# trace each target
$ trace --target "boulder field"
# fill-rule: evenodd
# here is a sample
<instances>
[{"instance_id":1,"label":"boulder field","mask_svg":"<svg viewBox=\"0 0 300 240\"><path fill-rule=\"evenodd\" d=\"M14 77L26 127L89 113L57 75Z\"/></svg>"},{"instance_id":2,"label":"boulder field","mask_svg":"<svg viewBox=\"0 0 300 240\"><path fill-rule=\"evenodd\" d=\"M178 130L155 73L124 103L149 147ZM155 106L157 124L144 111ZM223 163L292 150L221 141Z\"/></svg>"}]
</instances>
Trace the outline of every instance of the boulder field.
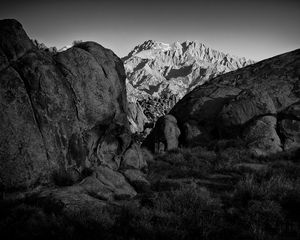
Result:
<instances>
[{"instance_id":1,"label":"boulder field","mask_svg":"<svg viewBox=\"0 0 300 240\"><path fill-rule=\"evenodd\" d=\"M178 144L182 146L187 146L204 145L215 140L230 138L240 138L244 140L253 154L258 155L267 155L279 152L292 150L300 147L300 117L299 113L300 105L300 50L298 49L245 67L214 78L205 84L197 87L189 93L173 107L169 114L175 118L172 128L174 129L179 128L181 133L178 139ZM169 149L168 141L174 142L174 135L167 131L168 125L166 125L164 119L158 121L152 132L144 142L143 145L153 151L161 144L163 149ZM160 137L153 137L155 132L160 132Z\"/></svg>"}]
</instances>

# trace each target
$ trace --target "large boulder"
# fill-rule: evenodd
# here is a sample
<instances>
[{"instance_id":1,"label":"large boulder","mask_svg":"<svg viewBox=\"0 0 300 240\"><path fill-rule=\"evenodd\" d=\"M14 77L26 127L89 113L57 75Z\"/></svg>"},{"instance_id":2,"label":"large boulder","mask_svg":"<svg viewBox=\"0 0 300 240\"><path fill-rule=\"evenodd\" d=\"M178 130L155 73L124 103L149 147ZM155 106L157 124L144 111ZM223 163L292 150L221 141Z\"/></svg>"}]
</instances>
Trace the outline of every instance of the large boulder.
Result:
<instances>
[{"instance_id":1,"label":"large boulder","mask_svg":"<svg viewBox=\"0 0 300 240\"><path fill-rule=\"evenodd\" d=\"M290 149L294 149L299 147L300 143L300 104L299 102L292 105L284 111L282 112L280 121L279 122L279 128L280 134L282 134L283 135L285 139L283 147L287 150Z\"/></svg>"},{"instance_id":2,"label":"large boulder","mask_svg":"<svg viewBox=\"0 0 300 240\"><path fill-rule=\"evenodd\" d=\"M154 128L144 141L142 146L145 147L151 151L156 153L159 152L163 152L169 150L176 149L178 146L178 139L180 134L180 130L177 125L177 121L175 117L171 115L166 115L160 118L159 118Z\"/></svg>"},{"instance_id":3,"label":"large boulder","mask_svg":"<svg viewBox=\"0 0 300 240\"><path fill-rule=\"evenodd\" d=\"M255 153L259 155L266 155L285 150L299 148L299 106L300 72L299 68L300 62L300 50L296 50L257 63L217 77L205 84L196 88L188 94L174 106L170 113L176 118L181 132L180 140L180 144L188 146L195 144L197 145L206 144L213 140L224 138L230 138L241 137L247 142L249 147Z\"/></svg>"},{"instance_id":4,"label":"large boulder","mask_svg":"<svg viewBox=\"0 0 300 240\"><path fill-rule=\"evenodd\" d=\"M99 166L96 170L93 175L86 178L77 186L71 186L76 189L77 189L79 185L82 189L80 189L81 192L85 192L94 197L104 200L117 200L129 198L134 197L136 193L132 186L127 182L124 176L120 173L109 168L105 166Z\"/></svg>"},{"instance_id":5,"label":"large boulder","mask_svg":"<svg viewBox=\"0 0 300 240\"><path fill-rule=\"evenodd\" d=\"M126 78L122 62L112 51L94 42L86 42L80 43L65 51L56 54L40 49L33 45L20 24L15 20L1 20L0 25L0 144L0 185L4 190L23 189L31 186L49 182L54 172L60 169L68 170L73 169L80 173L85 168L95 169L100 165L104 165L115 171L119 168L123 154L131 144L131 138L127 116L127 105L125 79Z\"/></svg>"},{"instance_id":6,"label":"large boulder","mask_svg":"<svg viewBox=\"0 0 300 240\"><path fill-rule=\"evenodd\" d=\"M273 116L265 116L257 119L244 130L243 136L251 151L256 155L266 155L282 151L280 139L276 131L277 119Z\"/></svg>"}]
</instances>

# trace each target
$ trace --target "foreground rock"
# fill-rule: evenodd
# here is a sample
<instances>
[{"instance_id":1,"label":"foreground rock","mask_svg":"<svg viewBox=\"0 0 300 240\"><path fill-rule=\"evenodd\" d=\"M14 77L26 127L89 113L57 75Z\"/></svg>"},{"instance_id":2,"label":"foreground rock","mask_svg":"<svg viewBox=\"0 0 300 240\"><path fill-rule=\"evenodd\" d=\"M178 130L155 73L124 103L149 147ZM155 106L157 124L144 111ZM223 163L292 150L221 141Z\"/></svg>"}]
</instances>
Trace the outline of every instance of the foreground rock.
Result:
<instances>
[{"instance_id":1,"label":"foreground rock","mask_svg":"<svg viewBox=\"0 0 300 240\"><path fill-rule=\"evenodd\" d=\"M132 143L127 116L127 103L125 81L126 77L122 61L111 51L93 42L80 43L65 51L55 54L37 48L28 37L20 24L15 20L1 20L0 25L0 120L0 156L1 160L0 169L0 184L3 191L19 190L51 182L55 172L74 173L74 180L79 180L86 176L82 174L88 169L99 173L99 165L105 169L97 179L118 185L113 192L122 195L134 196L135 192L120 173L116 172L122 163L124 153ZM123 181L121 191L119 184Z\"/></svg>"},{"instance_id":2,"label":"foreground rock","mask_svg":"<svg viewBox=\"0 0 300 240\"><path fill-rule=\"evenodd\" d=\"M300 147L299 134L299 109L300 97L299 93L300 85L300 73L299 69L300 61L300 50L296 50L291 52L274 57L246 67L217 77L202 86L197 87L174 106L170 113L176 118L181 132L180 139L180 144L187 146L200 145L206 145L214 140L226 138L234 138L239 137L245 140L248 146L253 153L257 155L266 155L282 151L295 149ZM150 135L160 136L154 129ZM157 123L156 129L161 128L162 124ZM150 140L150 136L145 141L145 147ZM147 147L153 151L153 147Z\"/></svg>"}]
</instances>

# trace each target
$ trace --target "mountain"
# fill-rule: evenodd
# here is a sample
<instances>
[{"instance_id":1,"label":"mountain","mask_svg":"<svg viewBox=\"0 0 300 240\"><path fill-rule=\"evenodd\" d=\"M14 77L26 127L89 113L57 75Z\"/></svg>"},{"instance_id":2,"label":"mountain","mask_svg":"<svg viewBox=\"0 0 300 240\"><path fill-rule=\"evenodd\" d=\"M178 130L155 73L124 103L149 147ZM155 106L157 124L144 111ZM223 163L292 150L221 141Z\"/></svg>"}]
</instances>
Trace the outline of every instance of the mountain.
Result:
<instances>
[{"instance_id":1,"label":"mountain","mask_svg":"<svg viewBox=\"0 0 300 240\"><path fill-rule=\"evenodd\" d=\"M195 41L186 41L181 43L177 42L169 44L148 40L134 48L123 60L127 78L126 82L128 101L132 103L138 102L148 120L139 123L131 119L128 120L135 125L142 125L147 121L153 124L158 118L167 113L174 105L179 100L188 92L195 88L196 86L201 85L216 76L254 63L254 61L229 55L213 49ZM133 132L143 132L143 128L132 127Z\"/></svg>"},{"instance_id":2,"label":"mountain","mask_svg":"<svg viewBox=\"0 0 300 240\"><path fill-rule=\"evenodd\" d=\"M127 56L123 58L126 73L128 81L126 85L132 85L135 91L129 91L129 95L133 95L140 99L147 97L160 97L165 93L175 94L180 98L195 87L202 84L212 78L216 76L254 63L254 61L229 55L211 48L201 43L194 41L186 41L181 43L177 42L169 44L148 40L134 48Z\"/></svg>"},{"instance_id":3,"label":"mountain","mask_svg":"<svg viewBox=\"0 0 300 240\"><path fill-rule=\"evenodd\" d=\"M289 151L300 147L300 73L299 69L300 63L300 49L299 49L257 63L216 77L201 86L197 87L181 99L169 113L174 116L160 120L143 144L153 151L161 151L156 147L163 145L167 150L178 139L181 146L207 145L221 139L241 139L254 155L268 155L283 151ZM179 128L180 136L177 128Z\"/></svg>"}]
</instances>

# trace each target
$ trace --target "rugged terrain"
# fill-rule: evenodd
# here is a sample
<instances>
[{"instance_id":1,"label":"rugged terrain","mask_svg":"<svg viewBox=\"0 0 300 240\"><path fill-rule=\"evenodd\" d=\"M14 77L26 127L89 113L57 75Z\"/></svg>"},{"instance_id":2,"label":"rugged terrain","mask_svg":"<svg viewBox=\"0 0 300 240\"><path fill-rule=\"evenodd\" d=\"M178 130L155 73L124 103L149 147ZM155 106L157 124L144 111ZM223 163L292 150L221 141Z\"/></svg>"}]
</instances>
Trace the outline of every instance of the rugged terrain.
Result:
<instances>
[{"instance_id":1,"label":"rugged terrain","mask_svg":"<svg viewBox=\"0 0 300 240\"><path fill-rule=\"evenodd\" d=\"M127 79L128 98L130 102L138 101L142 107L149 122L155 122L158 118L166 113L174 106L173 101L177 102L180 99L188 92L212 78L216 76L254 63L254 61L229 55L206 46L204 44L194 41L177 42L169 44L148 40L134 48L127 56L123 58Z\"/></svg>"},{"instance_id":2,"label":"rugged terrain","mask_svg":"<svg viewBox=\"0 0 300 240\"><path fill-rule=\"evenodd\" d=\"M287 151L300 147L300 126L299 105L300 97L299 93L300 85L299 77L300 55L300 49L271 58L232 72L224 74L213 79L207 83L194 89L178 102L170 112L175 118L173 122L172 128L177 130L178 126L181 132L179 139L180 145L185 146L206 145L215 140L234 138L240 138L244 140L251 151L257 155L266 155L279 152L284 150ZM147 145L154 151L155 145L160 145L160 140L165 148L169 150L168 143L168 138L175 138L174 131L164 131L154 129L152 133L144 143L145 147ZM159 129L167 121L161 121L162 124L157 124L156 128Z\"/></svg>"},{"instance_id":3,"label":"rugged terrain","mask_svg":"<svg viewBox=\"0 0 300 240\"><path fill-rule=\"evenodd\" d=\"M142 127L142 125L130 126L128 120L146 121L140 105L127 103L125 81L126 77L122 62L113 52L94 42L81 42L62 52L49 51L34 44L27 36L20 23L15 20L0 20L0 192L0 239L153 239L258 240L298 240L300 236L300 219L299 104L299 50L281 55L215 78L203 85L197 87L176 104L168 114L160 118L143 145L154 153L141 148L130 131L130 127Z\"/></svg>"}]
</instances>

